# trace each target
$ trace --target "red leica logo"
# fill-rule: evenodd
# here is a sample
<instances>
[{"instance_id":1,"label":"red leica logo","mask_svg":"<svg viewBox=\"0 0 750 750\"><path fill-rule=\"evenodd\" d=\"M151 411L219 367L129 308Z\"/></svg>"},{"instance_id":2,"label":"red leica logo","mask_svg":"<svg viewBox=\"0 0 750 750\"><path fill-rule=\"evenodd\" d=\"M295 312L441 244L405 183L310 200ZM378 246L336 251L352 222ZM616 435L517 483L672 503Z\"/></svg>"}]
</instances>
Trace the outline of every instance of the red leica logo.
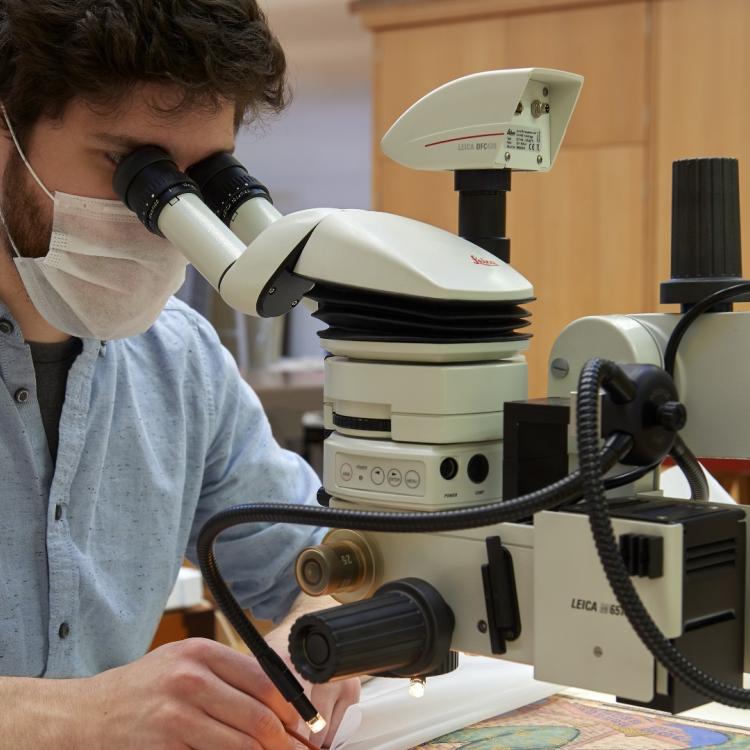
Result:
<instances>
[{"instance_id":1,"label":"red leica logo","mask_svg":"<svg viewBox=\"0 0 750 750\"><path fill-rule=\"evenodd\" d=\"M501 264L495 261L479 258L471 254L471 259L474 264L484 266L498 266Z\"/></svg>"}]
</instances>

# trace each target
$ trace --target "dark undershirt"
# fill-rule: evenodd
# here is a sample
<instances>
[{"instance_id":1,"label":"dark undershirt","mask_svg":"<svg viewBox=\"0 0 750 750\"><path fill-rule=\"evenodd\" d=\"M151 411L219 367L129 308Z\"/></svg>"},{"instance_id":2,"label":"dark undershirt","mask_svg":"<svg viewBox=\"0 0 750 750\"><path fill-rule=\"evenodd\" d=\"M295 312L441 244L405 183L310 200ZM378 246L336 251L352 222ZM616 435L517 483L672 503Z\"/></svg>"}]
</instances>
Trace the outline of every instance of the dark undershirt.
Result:
<instances>
[{"instance_id":1,"label":"dark undershirt","mask_svg":"<svg viewBox=\"0 0 750 750\"><path fill-rule=\"evenodd\" d=\"M82 350L82 341L76 338L72 338L65 342L52 344L29 343L36 376L38 400L44 427L53 463L56 463L59 441L59 425L65 398L68 376L70 369Z\"/></svg>"}]
</instances>

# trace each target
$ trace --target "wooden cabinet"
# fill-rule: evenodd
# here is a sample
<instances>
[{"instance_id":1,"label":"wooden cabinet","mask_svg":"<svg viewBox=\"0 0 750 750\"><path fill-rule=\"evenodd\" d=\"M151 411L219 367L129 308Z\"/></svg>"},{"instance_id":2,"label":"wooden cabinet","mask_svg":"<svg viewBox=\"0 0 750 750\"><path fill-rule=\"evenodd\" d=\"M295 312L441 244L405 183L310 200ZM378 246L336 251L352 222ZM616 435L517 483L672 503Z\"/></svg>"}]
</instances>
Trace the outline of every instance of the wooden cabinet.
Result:
<instances>
[{"instance_id":1,"label":"wooden cabinet","mask_svg":"<svg viewBox=\"0 0 750 750\"><path fill-rule=\"evenodd\" d=\"M456 231L457 203L451 174L413 172L388 160L379 150L379 140L405 108L442 83L479 70L519 67L552 67L583 74L587 81L556 166L547 174L516 174L509 202L508 232L512 242L512 264L534 284L539 301L533 304L535 337L528 353L531 395L545 394L548 354L553 341L566 324L584 315L623 312L646 312L658 309L659 282L669 276L672 160L700 156L738 156L743 190L750 179L750 144L743 115L750 114L750 102L741 85L750 64L750 48L745 41L745 29L750 28L750 2L744 0L358 0L351 5L374 34L374 101L375 105L374 208L408 216Z\"/></svg>"}]
</instances>

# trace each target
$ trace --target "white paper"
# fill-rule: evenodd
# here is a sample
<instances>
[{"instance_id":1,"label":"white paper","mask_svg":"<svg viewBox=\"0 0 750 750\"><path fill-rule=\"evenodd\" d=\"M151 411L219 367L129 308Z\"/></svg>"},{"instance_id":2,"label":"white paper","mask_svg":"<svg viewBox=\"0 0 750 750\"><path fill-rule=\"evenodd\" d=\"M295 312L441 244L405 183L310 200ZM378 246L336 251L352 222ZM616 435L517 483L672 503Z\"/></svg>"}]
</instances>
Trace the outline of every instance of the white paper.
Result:
<instances>
[{"instance_id":1,"label":"white paper","mask_svg":"<svg viewBox=\"0 0 750 750\"><path fill-rule=\"evenodd\" d=\"M380 678L365 685L360 705L349 707L330 750L406 750L445 734L529 704L559 692L560 687L533 680L533 667L492 659L462 655L459 669L451 674L428 679L424 698L412 698L408 691L409 681Z\"/></svg>"}]
</instances>

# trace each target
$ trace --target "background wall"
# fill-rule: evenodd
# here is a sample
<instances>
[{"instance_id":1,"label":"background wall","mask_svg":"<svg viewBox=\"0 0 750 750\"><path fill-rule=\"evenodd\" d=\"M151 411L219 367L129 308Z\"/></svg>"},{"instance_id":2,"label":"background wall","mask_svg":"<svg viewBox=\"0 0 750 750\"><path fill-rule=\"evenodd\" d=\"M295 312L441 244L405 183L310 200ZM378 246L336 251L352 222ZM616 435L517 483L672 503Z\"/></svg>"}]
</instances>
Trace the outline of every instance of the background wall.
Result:
<instances>
[{"instance_id":1,"label":"background wall","mask_svg":"<svg viewBox=\"0 0 750 750\"><path fill-rule=\"evenodd\" d=\"M750 220L750 143L743 133L750 106L743 93L750 54L746 32L750 23L750 0L355 0L362 21L374 31L374 139L381 137L404 107L446 81L482 70L531 66L555 68L582 73L587 81L554 170L544 175L514 174L508 219L512 265L533 282L538 299L532 307L534 339L527 354L532 396L546 394L549 350L565 324L587 315L659 310L659 283L670 276L671 178L673 160L703 156L739 157L744 227ZM409 171L375 152L373 208L403 214L456 231L457 203L450 174ZM750 244L744 243L745 276L750 265Z\"/></svg>"},{"instance_id":2,"label":"background wall","mask_svg":"<svg viewBox=\"0 0 750 750\"><path fill-rule=\"evenodd\" d=\"M359 19L352 16L343 0L263 0L269 20L287 54L294 97L292 105L283 115L268 120L265 125L242 133L238 142L237 155L257 178L268 186L279 209L284 213L315 207L369 208L371 200L371 163L372 123L370 93L371 61L371 38ZM301 307L290 319L286 350L292 356L318 355L321 351L315 333L319 325Z\"/></svg>"}]
</instances>

